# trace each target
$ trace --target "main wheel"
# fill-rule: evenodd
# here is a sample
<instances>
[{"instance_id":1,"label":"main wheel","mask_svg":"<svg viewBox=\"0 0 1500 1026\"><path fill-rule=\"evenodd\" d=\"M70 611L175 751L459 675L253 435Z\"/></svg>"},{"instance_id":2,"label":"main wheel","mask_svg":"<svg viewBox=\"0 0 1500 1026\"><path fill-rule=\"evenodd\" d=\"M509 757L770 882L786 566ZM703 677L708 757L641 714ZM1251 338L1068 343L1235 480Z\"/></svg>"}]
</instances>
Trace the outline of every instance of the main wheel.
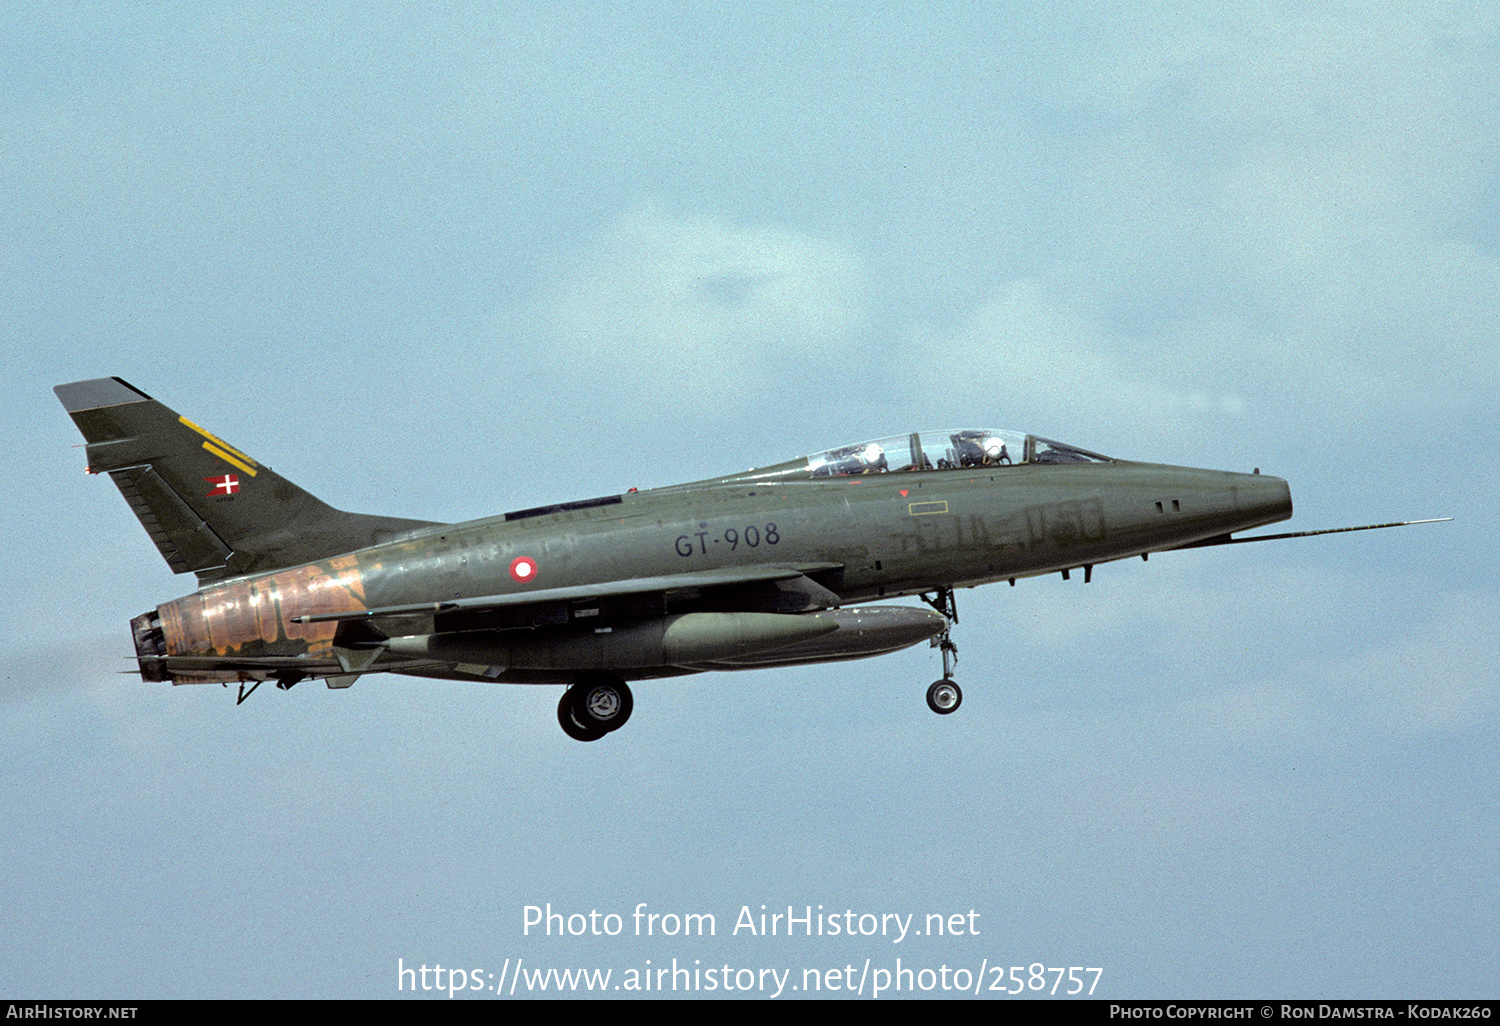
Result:
<instances>
[{"instance_id":1,"label":"main wheel","mask_svg":"<svg viewBox=\"0 0 1500 1026\"><path fill-rule=\"evenodd\" d=\"M933 683L928 689L926 695L927 704L932 711L941 715L946 715L955 711L960 705L962 701L962 691L956 682L948 678L944 678Z\"/></svg>"},{"instance_id":2,"label":"main wheel","mask_svg":"<svg viewBox=\"0 0 1500 1026\"><path fill-rule=\"evenodd\" d=\"M583 674L566 693L571 698L570 707L572 718L586 730L607 733L619 729L627 722L633 709L633 697L627 683L611 674L599 672Z\"/></svg>"},{"instance_id":3,"label":"main wheel","mask_svg":"<svg viewBox=\"0 0 1500 1026\"><path fill-rule=\"evenodd\" d=\"M565 690L559 701L557 713L559 723L563 731L572 739L586 742L597 740L602 737L607 731L587 728L579 723L573 716L571 689Z\"/></svg>"}]
</instances>

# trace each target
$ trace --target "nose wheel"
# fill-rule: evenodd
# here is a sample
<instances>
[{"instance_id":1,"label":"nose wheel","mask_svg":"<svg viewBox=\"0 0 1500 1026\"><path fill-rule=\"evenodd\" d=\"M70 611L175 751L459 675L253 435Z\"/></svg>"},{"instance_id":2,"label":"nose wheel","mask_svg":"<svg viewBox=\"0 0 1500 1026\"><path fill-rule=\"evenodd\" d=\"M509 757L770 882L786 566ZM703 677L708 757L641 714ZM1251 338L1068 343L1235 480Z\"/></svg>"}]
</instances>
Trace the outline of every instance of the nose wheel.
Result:
<instances>
[{"instance_id":1,"label":"nose wheel","mask_svg":"<svg viewBox=\"0 0 1500 1026\"><path fill-rule=\"evenodd\" d=\"M962 700L962 691L956 682L947 678L933 682L929 687L926 694L927 704L932 711L940 715L947 715L957 710Z\"/></svg>"},{"instance_id":2,"label":"nose wheel","mask_svg":"<svg viewBox=\"0 0 1500 1026\"><path fill-rule=\"evenodd\" d=\"M947 622L941 633L932 639L931 645L940 648L943 664L943 677L929 686L926 695L927 704L934 713L946 715L956 711L962 702L962 690L952 678L952 671L957 662L957 647L951 638L951 627L958 622L955 599L952 590L944 588L938 591L935 596L921 595L922 600L944 616Z\"/></svg>"}]
</instances>

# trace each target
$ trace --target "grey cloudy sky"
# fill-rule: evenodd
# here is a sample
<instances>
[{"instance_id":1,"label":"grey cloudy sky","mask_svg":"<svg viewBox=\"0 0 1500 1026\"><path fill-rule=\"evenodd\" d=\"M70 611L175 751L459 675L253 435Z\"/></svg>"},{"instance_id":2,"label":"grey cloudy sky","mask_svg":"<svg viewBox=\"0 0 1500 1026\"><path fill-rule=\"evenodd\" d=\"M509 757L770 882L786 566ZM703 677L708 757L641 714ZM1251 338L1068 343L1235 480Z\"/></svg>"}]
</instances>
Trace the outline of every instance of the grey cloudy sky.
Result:
<instances>
[{"instance_id":1,"label":"grey cloudy sky","mask_svg":"<svg viewBox=\"0 0 1500 1026\"><path fill-rule=\"evenodd\" d=\"M397 962L500 972L502 963L626 970L669 964L789 969L1074 965L1104 968L1096 996L1495 996L1500 806L1497 802L1496 345L1500 311L1500 16L1482 4L1395 4L939 4L539 5L14 4L0 10L0 297L8 450L0 702L0 996L397 996ZM53 384L119 374L340 508L443 520L709 476L935 423L1017 427L1121 457L1275 473L1291 480L1300 529L1450 514L1453 524L1153 558L959 596L963 710L940 720L921 701L941 664L925 647L876 661L643 683L627 730L585 747L556 729L556 691L367 677L343 693L308 684L234 705L231 690L147 685L130 676L128 618L193 587L170 573L108 481L90 477ZM865 913L979 913L977 937L761 938L731 932L741 906ZM523 936L524 906L571 911L651 909L716 915L715 938Z\"/></svg>"}]
</instances>

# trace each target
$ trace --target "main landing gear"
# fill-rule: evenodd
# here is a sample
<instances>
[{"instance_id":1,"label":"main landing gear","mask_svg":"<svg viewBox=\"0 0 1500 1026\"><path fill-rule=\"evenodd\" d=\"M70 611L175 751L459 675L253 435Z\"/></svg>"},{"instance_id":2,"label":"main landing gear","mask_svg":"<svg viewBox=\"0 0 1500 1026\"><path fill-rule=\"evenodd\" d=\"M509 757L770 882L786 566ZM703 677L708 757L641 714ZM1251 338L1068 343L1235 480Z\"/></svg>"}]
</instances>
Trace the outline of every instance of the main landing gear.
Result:
<instances>
[{"instance_id":1,"label":"main landing gear","mask_svg":"<svg viewBox=\"0 0 1500 1026\"><path fill-rule=\"evenodd\" d=\"M623 726L629 718L633 708L633 695L625 681L611 674L602 672L589 672L581 675L562 695L558 707L559 724L568 736L578 741L594 741Z\"/></svg>"},{"instance_id":2,"label":"main landing gear","mask_svg":"<svg viewBox=\"0 0 1500 1026\"><path fill-rule=\"evenodd\" d=\"M950 714L958 709L962 701L962 692L958 684L952 678L952 670L957 661L957 646L951 639L951 626L958 622L955 599L951 588L939 589L935 596L921 595L921 599L946 618L948 623L939 635L932 639L931 645L940 648L943 664L943 677L928 687L925 700L933 712L942 715Z\"/></svg>"}]
</instances>

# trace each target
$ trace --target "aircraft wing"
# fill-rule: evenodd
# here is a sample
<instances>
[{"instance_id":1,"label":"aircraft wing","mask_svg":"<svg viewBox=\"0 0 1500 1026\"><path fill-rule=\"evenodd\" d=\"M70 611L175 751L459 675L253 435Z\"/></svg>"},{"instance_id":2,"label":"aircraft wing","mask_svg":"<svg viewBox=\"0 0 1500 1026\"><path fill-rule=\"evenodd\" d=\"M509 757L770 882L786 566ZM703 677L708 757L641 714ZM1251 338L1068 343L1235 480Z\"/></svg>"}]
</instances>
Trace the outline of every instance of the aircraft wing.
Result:
<instances>
[{"instance_id":1,"label":"aircraft wing","mask_svg":"<svg viewBox=\"0 0 1500 1026\"><path fill-rule=\"evenodd\" d=\"M767 585L775 589L784 612L831 607L841 603L839 596L809 576L843 568L837 563L790 564L726 567L681 573L425 603L385 606L356 611L310 614L292 618L295 623L357 621L396 616L491 612L563 605L596 600L741 587L749 589Z\"/></svg>"},{"instance_id":2,"label":"aircraft wing","mask_svg":"<svg viewBox=\"0 0 1500 1026\"><path fill-rule=\"evenodd\" d=\"M140 662L158 664L179 677L195 674L215 674L210 679L221 680L224 672L240 673L249 678L256 676L272 677L281 674L299 678L332 676L350 672L350 650L334 649L331 654L320 656L304 654L293 656L190 655L134 656ZM412 658L382 665L381 670L400 670L429 665L443 665L438 661Z\"/></svg>"},{"instance_id":3,"label":"aircraft wing","mask_svg":"<svg viewBox=\"0 0 1500 1026\"><path fill-rule=\"evenodd\" d=\"M175 683L214 682L239 684L238 705L266 680L277 680L283 689L307 678L323 678L329 688L348 688L382 653L380 649L350 650L335 647L330 655L264 656L215 655L205 656L138 656L143 679L170 679ZM379 669L398 672L419 670L443 665L426 658L389 658Z\"/></svg>"}]
</instances>

